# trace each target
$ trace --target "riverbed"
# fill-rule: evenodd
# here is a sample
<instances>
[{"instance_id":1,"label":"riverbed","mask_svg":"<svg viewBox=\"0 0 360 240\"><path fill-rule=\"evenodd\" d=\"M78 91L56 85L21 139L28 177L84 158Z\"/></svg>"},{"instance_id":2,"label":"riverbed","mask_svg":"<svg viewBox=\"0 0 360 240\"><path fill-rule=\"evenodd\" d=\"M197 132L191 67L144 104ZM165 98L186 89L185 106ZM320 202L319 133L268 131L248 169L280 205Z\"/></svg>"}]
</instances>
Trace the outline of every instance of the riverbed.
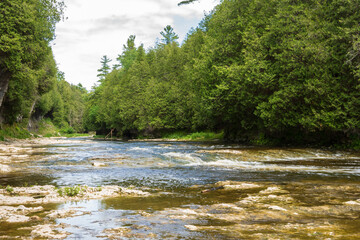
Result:
<instances>
[{"instance_id":1,"label":"riverbed","mask_svg":"<svg viewBox=\"0 0 360 240\"><path fill-rule=\"evenodd\" d=\"M10 204L3 203L3 207L13 207L17 211L23 211L27 221L10 222L0 218L0 238L13 239L21 237L25 239L42 238L77 239L357 239L360 225L360 153L306 148L264 148L214 142L142 141L105 141L86 138L72 138L17 142L13 144L0 145L0 164L3 170L0 174L0 186L14 188L14 192L4 190L0 197L16 197L16 193L35 186L43 189L50 189L48 193L56 194L55 189L78 186L94 189L119 188L119 194L90 198L65 198L57 201ZM40 235L40 228L47 230L54 235ZM127 191L132 191L140 194L123 194Z\"/></svg>"}]
</instances>

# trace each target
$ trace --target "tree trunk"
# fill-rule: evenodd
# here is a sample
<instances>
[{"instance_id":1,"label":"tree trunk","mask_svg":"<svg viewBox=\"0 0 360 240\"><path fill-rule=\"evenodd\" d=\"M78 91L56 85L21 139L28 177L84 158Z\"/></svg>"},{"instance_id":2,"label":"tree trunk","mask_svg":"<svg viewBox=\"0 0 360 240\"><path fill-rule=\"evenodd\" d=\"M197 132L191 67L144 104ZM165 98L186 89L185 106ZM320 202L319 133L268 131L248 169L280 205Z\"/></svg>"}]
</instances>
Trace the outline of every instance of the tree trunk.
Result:
<instances>
[{"instance_id":1,"label":"tree trunk","mask_svg":"<svg viewBox=\"0 0 360 240\"><path fill-rule=\"evenodd\" d=\"M34 124L32 116L32 114L34 110L36 104L40 97L38 96L36 96L34 100L30 109L29 116L28 127L27 125L28 130L34 130L35 128L34 129Z\"/></svg>"},{"instance_id":2,"label":"tree trunk","mask_svg":"<svg viewBox=\"0 0 360 240\"><path fill-rule=\"evenodd\" d=\"M1 107L6 93L8 89L10 77L10 73L3 69L0 69L0 107Z\"/></svg>"},{"instance_id":3,"label":"tree trunk","mask_svg":"<svg viewBox=\"0 0 360 240\"><path fill-rule=\"evenodd\" d=\"M3 112L2 106L6 93L8 90L9 83L11 74L10 73L7 69L2 67L0 63L0 124L4 123L3 122L2 112Z\"/></svg>"}]
</instances>

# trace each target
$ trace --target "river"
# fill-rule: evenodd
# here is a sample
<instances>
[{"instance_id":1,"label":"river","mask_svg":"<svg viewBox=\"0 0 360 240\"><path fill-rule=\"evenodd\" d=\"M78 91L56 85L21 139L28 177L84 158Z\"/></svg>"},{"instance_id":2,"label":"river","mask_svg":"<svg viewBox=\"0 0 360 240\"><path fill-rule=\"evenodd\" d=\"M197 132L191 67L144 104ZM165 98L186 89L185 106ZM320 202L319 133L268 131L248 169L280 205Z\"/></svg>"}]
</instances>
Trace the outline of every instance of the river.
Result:
<instances>
[{"instance_id":1,"label":"river","mask_svg":"<svg viewBox=\"0 0 360 240\"><path fill-rule=\"evenodd\" d=\"M20 152L11 166L22 170L0 175L0 185L7 186L54 185L58 187L65 186L86 185L92 187L115 185L150 193L150 196L138 197L121 196L102 199L75 201L46 205L44 211L67 209L76 209L80 214L50 220L45 218L45 221L57 224L68 233L67 239L290 239L356 239L360 226L360 154L356 152L335 151L305 148L263 148L211 142L121 141L103 141L86 138L65 139L57 143L24 147L24 151ZM0 236L24 236L31 237L27 231L20 232L20 224L0 225ZM34 223L25 223L21 227L34 225Z\"/></svg>"}]
</instances>

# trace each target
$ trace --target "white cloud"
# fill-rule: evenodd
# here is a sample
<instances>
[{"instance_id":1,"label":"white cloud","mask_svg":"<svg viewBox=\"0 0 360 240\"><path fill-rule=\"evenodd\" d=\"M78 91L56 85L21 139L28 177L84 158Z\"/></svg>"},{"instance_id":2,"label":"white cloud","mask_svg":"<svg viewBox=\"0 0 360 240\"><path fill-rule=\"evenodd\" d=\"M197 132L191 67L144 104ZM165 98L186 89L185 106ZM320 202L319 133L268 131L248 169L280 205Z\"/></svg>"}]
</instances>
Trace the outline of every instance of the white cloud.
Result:
<instances>
[{"instance_id":1,"label":"white cloud","mask_svg":"<svg viewBox=\"0 0 360 240\"><path fill-rule=\"evenodd\" d=\"M97 75L97 70L100 66L100 59L103 55L107 55L115 62L116 56L122 52L123 46L130 35L136 35L136 42L138 46L141 42L147 48L153 46L160 33L166 25L171 25L182 41L191 27L196 27L199 22L203 17L205 12L209 12L215 5L219 3L219 0L205 0L192 4L180 6L176 4L182 0L64 0L67 7L65 14L66 21L58 23L56 33L57 37L53 47L55 58L61 71L65 72L66 80L74 84L80 83L88 89L98 80Z\"/></svg>"}]
</instances>

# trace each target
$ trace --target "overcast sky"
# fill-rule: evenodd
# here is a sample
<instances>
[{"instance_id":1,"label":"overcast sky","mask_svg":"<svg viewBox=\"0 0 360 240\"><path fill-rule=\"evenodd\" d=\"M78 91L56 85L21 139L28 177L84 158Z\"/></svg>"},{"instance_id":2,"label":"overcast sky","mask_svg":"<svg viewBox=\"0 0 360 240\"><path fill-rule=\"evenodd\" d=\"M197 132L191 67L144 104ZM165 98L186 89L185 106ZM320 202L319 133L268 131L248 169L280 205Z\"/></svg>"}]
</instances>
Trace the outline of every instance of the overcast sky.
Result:
<instances>
[{"instance_id":1,"label":"overcast sky","mask_svg":"<svg viewBox=\"0 0 360 240\"><path fill-rule=\"evenodd\" d=\"M64 71L66 80L71 83L76 84L80 83L89 90L98 80L97 71L100 67L100 59L104 54L113 59L112 63L115 63L117 55L121 53L128 37L131 35L136 35L136 43L138 47L142 42L146 49L155 45L156 39L160 37L160 33L166 25L171 25L179 36L179 42L181 43L191 27L196 27L206 13L213 9L219 2L219 0L202 0L192 4L179 6L176 4L182 0L64 0L67 7L65 11L65 16L66 20L57 24L56 33L56 39L53 44L54 55L60 71Z\"/></svg>"}]
</instances>

